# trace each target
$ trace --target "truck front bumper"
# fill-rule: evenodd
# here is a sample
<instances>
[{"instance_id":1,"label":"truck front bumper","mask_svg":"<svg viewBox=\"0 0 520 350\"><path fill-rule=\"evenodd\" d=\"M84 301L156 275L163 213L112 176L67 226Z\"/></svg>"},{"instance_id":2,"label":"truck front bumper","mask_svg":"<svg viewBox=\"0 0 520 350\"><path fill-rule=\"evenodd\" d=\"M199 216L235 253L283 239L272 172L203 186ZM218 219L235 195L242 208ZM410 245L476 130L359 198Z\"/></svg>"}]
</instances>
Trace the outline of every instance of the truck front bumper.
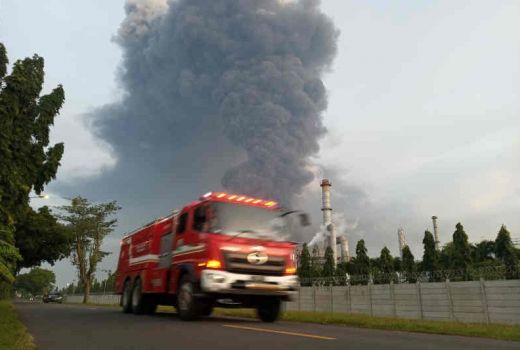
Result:
<instances>
[{"instance_id":1,"label":"truck front bumper","mask_svg":"<svg viewBox=\"0 0 520 350\"><path fill-rule=\"evenodd\" d=\"M201 288L203 292L207 293L227 295L256 295L279 296L289 301L297 292L299 288L299 281L298 277L294 275L284 276L264 276L244 274L234 273L218 270L206 270L201 271Z\"/></svg>"}]
</instances>

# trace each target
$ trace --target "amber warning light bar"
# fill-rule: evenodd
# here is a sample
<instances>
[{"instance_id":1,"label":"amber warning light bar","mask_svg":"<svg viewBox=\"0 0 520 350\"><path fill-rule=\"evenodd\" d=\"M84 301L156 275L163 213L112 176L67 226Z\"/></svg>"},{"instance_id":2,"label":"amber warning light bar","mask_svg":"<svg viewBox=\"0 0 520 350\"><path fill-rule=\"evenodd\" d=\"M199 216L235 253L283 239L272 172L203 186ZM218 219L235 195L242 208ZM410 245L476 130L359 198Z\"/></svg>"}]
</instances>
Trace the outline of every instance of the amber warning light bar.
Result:
<instances>
[{"instance_id":1,"label":"amber warning light bar","mask_svg":"<svg viewBox=\"0 0 520 350\"><path fill-rule=\"evenodd\" d=\"M225 192L208 192L200 198L203 199L217 199L229 202L233 202L244 203L251 205L259 206L262 207L275 208L279 205L276 201L254 198L242 195L223 193Z\"/></svg>"}]
</instances>

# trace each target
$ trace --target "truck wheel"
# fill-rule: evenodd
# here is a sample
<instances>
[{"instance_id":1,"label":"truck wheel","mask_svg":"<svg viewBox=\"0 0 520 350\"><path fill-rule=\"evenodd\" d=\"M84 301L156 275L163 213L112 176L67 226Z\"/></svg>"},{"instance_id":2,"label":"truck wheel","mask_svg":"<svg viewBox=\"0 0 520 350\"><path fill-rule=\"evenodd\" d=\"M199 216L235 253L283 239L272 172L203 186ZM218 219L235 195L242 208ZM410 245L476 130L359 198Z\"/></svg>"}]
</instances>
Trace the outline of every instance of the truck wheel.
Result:
<instances>
[{"instance_id":1,"label":"truck wheel","mask_svg":"<svg viewBox=\"0 0 520 350\"><path fill-rule=\"evenodd\" d=\"M137 280L136 278L132 291L132 296L131 300L132 308L134 314L141 314L145 313L145 300L142 290L141 280L138 278Z\"/></svg>"},{"instance_id":2,"label":"truck wheel","mask_svg":"<svg viewBox=\"0 0 520 350\"><path fill-rule=\"evenodd\" d=\"M132 311L131 297L132 293L132 289L131 285L130 280L126 280L124 286L123 294L121 298L121 302L122 308L124 313L131 313Z\"/></svg>"},{"instance_id":3,"label":"truck wheel","mask_svg":"<svg viewBox=\"0 0 520 350\"><path fill-rule=\"evenodd\" d=\"M212 303L208 302L208 303L203 304L201 310L201 315L207 317L208 317L212 314L213 310L214 307Z\"/></svg>"},{"instance_id":4,"label":"truck wheel","mask_svg":"<svg viewBox=\"0 0 520 350\"><path fill-rule=\"evenodd\" d=\"M257 308L257 314L261 321L266 322L272 322L276 321L279 317L281 308L281 303L280 299L276 298L265 298L258 303Z\"/></svg>"},{"instance_id":5,"label":"truck wheel","mask_svg":"<svg viewBox=\"0 0 520 350\"><path fill-rule=\"evenodd\" d=\"M197 301L194 296L195 290L194 284L191 281L189 275L184 275L181 279L177 295L177 308L179 316L182 320L186 321L190 321L195 319L199 317L200 313L197 303Z\"/></svg>"}]
</instances>

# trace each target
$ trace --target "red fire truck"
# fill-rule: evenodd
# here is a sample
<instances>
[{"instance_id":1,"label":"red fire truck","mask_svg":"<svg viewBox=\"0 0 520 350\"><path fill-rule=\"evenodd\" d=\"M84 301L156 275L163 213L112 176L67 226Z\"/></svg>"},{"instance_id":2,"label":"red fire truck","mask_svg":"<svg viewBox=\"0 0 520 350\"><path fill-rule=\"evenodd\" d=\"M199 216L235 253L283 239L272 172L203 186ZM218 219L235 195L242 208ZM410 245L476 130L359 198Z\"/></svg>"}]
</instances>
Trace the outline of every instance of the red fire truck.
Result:
<instances>
[{"instance_id":1,"label":"red fire truck","mask_svg":"<svg viewBox=\"0 0 520 350\"><path fill-rule=\"evenodd\" d=\"M288 211L280 208L276 202L240 195L219 192L208 194L165 217L156 220L122 237L117 271L116 290L121 296L121 305L125 313L145 314L155 313L157 305L175 305L181 320L191 320L201 316L209 316L215 306L230 307L256 307L258 316L262 321L273 322L278 318L282 301L290 299L300 286L296 275L295 248L296 244L287 240L293 231L309 224L307 214L297 211Z\"/></svg>"}]
</instances>

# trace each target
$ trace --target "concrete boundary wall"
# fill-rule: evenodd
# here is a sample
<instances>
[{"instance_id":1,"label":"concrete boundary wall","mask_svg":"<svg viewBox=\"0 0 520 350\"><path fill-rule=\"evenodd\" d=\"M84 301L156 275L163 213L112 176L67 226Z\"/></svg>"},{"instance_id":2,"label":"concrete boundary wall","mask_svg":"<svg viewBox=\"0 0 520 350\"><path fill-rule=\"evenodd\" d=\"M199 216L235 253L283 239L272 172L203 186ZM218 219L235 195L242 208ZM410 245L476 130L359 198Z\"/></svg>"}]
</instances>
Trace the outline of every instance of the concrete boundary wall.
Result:
<instances>
[{"instance_id":1,"label":"concrete boundary wall","mask_svg":"<svg viewBox=\"0 0 520 350\"><path fill-rule=\"evenodd\" d=\"M479 323L493 323L520 324L520 280L448 282L402 284L339 286L327 286L301 287L298 295L294 301L285 304L285 309L289 311L318 311L336 313L356 313L377 316L383 316L416 319Z\"/></svg>"},{"instance_id":2,"label":"concrete boundary wall","mask_svg":"<svg viewBox=\"0 0 520 350\"><path fill-rule=\"evenodd\" d=\"M479 323L491 323L520 324L520 280L482 281L478 281L402 284L339 286L327 286L301 287L294 301L285 303L285 310L292 311L312 311L336 313L353 313L404 318ZM89 302L99 304L119 304L120 296L112 294L100 295L90 295ZM72 295L67 297L66 301L70 303L82 303L83 295Z\"/></svg>"},{"instance_id":3,"label":"concrete boundary wall","mask_svg":"<svg viewBox=\"0 0 520 350\"><path fill-rule=\"evenodd\" d=\"M120 295L112 294L90 294L89 297L89 303L98 304L111 305L115 304L119 304L120 300ZM70 295L66 296L66 303L82 303L83 299L83 294L79 295Z\"/></svg>"}]
</instances>

